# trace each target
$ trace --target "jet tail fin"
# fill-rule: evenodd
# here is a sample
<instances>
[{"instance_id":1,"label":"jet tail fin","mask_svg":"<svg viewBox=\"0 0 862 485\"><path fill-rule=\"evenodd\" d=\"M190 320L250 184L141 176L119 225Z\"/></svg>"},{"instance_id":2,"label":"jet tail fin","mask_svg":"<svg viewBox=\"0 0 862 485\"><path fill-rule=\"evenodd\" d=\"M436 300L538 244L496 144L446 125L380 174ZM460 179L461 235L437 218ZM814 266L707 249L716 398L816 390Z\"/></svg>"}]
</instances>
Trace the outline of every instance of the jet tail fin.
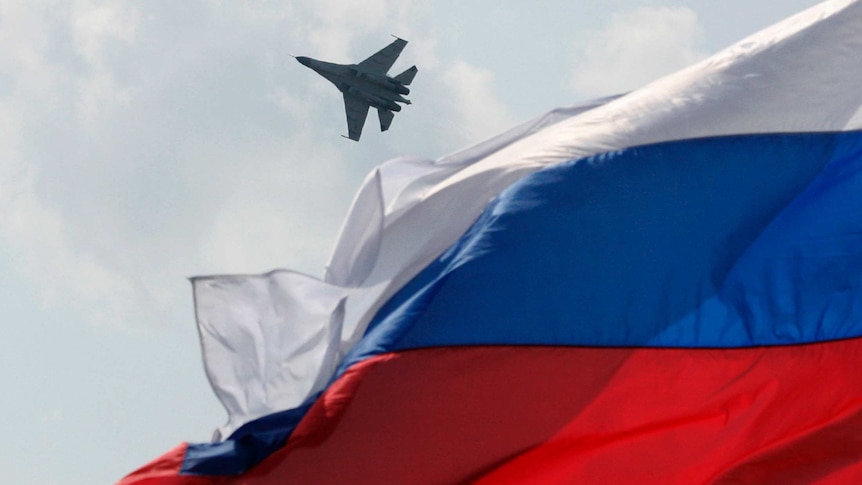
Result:
<instances>
[{"instance_id":1,"label":"jet tail fin","mask_svg":"<svg viewBox=\"0 0 862 485\"><path fill-rule=\"evenodd\" d=\"M380 123L380 127L381 131L387 131L389 128L394 117L394 113L391 111L382 109L378 109L378 115Z\"/></svg>"},{"instance_id":2,"label":"jet tail fin","mask_svg":"<svg viewBox=\"0 0 862 485\"><path fill-rule=\"evenodd\" d=\"M393 78L395 80L406 86L411 84L411 83L418 71L417 67L415 65L410 68L399 74Z\"/></svg>"}]
</instances>

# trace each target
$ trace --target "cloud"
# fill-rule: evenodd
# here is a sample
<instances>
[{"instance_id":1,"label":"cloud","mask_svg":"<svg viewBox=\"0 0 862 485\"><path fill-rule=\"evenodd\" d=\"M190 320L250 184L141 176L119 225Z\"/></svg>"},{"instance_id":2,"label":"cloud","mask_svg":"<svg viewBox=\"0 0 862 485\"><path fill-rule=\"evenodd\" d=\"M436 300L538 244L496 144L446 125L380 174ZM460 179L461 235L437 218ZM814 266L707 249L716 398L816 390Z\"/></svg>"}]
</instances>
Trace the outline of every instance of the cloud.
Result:
<instances>
[{"instance_id":1,"label":"cloud","mask_svg":"<svg viewBox=\"0 0 862 485\"><path fill-rule=\"evenodd\" d=\"M572 88L579 94L585 96L602 96L631 90L704 58L707 54L699 49L703 34L694 11L686 7L640 7L633 10L615 14L603 29L594 33L589 40L578 50L572 81Z\"/></svg>"},{"instance_id":2,"label":"cloud","mask_svg":"<svg viewBox=\"0 0 862 485\"><path fill-rule=\"evenodd\" d=\"M282 266L320 275L355 190L373 164L406 152L434 157L510 125L512 115L494 96L491 72L464 62L439 63L433 26L422 21L425 3L378 0L355 7L332 1L222 3L153 1L144 4L79 1L59 5L47 0L27 2L4 1L0 26L0 126L0 247L23 283L35 288L47 304L73 311L94 322L170 322L191 306L186 276L230 272L259 272ZM390 28L412 42L395 69L417 63L421 69L411 96L417 104L400 113L388 134L378 134L372 118L360 145L337 137L345 130L343 108L337 92L286 54L333 55L332 61L360 59L389 41Z\"/></svg>"},{"instance_id":3,"label":"cloud","mask_svg":"<svg viewBox=\"0 0 862 485\"><path fill-rule=\"evenodd\" d=\"M66 297L71 301L93 298L116 302L124 300L128 296L129 284L125 279L104 266L91 250L76 251L70 248L69 227L58 210L46 203L38 194L38 184L49 168L37 162L39 145L52 145L58 141L52 137L60 124L75 125L75 116L49 118L48 114L61 112L68 115L77 111L74 107L68 112L66 93L74 93L77 85L64 82L66 70L53 63L51 58L55 53L54 38L48 32L54 19L43 11L31 10L20 2L7 2L0 27L0 42L12 47L0 60L0 79L4 80L0 94L0 124L5 138L0 147L0 243L14 251L16 266L40 289L44 300L50 302ZM47 135L35 144L34 134L38 129ZM94 317L98 319L105 314L99 309ZM60 35L67 35L69 30L59 30ZM90 43L84 47L91 48L96 44Z\"/></svg>"},{"instance_id":4,"label":"cloud","mask_svg":"<svg viewBox=\"0 0 862 485\"><path fill-rule=\"evenodd\" d=\"M465 143L476 142L493 135L513 125L515 121L511 112L503 103L497 100L494 94L494 79L490 70L471 65L458 59L442 72L442 82L449 92L443 97L451 103L450 115L441 116L441 119L450 119L448 126L451 136L456 137Z\"/></svg>"},{"instance_id":5,"label":"cloud","mask_svg":"<svg viewBox=\"0 0 862 485\"><path fill-rule=\"evenodd\" d=\"M39 5L4 3L0 39L17 49L0 57L0 125L5 135L0 147L0 248L10 255L13 266L41 294L45 303L80 312L86 319L103 322L156 321L179 305L189 306L186 275L235 269L238 262L251 262L255 271L292 263L309 268L308 259L323 266L328 239L333 238L350 197L345 177L346 151L321 149L308 125L321 120L311 109L302 120L284 112L272 96L291 77L282 64L267 61L281 56L270 49L281 25L257 11L207 10L200 5L159 3L143 11L129 5L78 1L54 10L46 1ZM308 258L311 246L319 256ZM239 259L237 252L253 256Z\"/></svg>"},{"instance_id":6,"label":"cloud","mask_svg":"<svg viewBox=\"0 0 862 485\"><path fill-rule=\"evenodd\" d=\"M343 165L348 157L329 144L311 145L306 139L299 138L272 145L269 150L250 154L245 161L256 168L238 171L233 178L233 186L225 193L224 200L213 208L213 219L201 241L200 255L203 267L218 268L220 272L242 273L263 272L278 267L287 266L312 274L319 274L331 249L342 218L352 197L356 182Z\"/></svg>"},{"instance_id":7,"label":"cloud","mask_svg":"<svg viewBox=\"0 0 862 485\"><path fill-rule=\"evenodd\" d=\"M89 71L89 75L80 77L77 81L79 122L85 123L94 121L100 114L101 109L115 105L127 105L132 94L127 87L119 86L108 64L111 60L109 49L116 44L128 44L134 42L139 12L121 4L109 4L79 1L74 6L69 13L68 26L73 39L76 52Z\"/></svg>"}]
</instances>

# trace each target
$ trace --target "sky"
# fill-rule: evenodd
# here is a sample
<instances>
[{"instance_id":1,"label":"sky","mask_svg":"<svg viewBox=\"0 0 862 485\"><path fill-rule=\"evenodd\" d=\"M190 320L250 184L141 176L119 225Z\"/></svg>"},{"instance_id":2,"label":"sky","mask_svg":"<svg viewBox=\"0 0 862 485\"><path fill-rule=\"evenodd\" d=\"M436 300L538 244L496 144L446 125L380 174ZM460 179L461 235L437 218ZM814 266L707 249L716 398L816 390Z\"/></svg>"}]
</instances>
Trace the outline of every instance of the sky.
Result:
<instances>
[{"instance_id":1,"label":"sky","mask_svg":"<svg viewBox=\"0 0 862 485\"><path fill-rule=\"evenodd\" d=\"M261 272L284 267L320 277L356 189L373 166L401 154L436 158L474 143L553 108L633 89L710 55L756 31L818 2L814 0L546 0L542 2L419 0L185 1L0 0L0 329L0 410L6 434L0 445L4 482L27 485L111 483L183 441L206 441L226 417L203 372L188 276ZM410 41L391 74L415 64L420 68L409 97L414 103L397 114L389 132L378 133L376 119L369 120L359 144L339 137L347 132L341 96L331 84L289 57L300 54L338 63L358 62L392 41L391 33Z\"/></svg>"}]
</instances>

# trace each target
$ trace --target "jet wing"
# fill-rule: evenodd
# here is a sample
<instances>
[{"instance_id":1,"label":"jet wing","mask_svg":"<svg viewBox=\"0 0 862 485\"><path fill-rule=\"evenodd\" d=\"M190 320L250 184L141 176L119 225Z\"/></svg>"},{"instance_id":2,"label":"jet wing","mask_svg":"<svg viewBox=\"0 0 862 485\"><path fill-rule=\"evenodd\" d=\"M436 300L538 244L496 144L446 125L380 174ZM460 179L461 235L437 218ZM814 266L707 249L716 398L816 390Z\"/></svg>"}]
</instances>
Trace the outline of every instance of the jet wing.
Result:
<instances>
[{"instance_id":1,"label":"jet wing","mask_svg":"<svg viewBox=\"0 0 862 485\"><path fill-rule=\"evenodd\" d=\"M355 141L359 141L370 105L360 98L352 95L344 94L344 99L346 115L348 127L348 138Z\"/></svg>"},{"instance_id":2,"label":"jet wing","mask_svg":"<svg viewBox=\"0 0 862 485\"><path fill-rule=\"evenodd\" d=\"M390 69L408 42L402 39L397 38L393 42L357 65L359 67L368 72L384 74Z\"/></svg>"}]
</instances>

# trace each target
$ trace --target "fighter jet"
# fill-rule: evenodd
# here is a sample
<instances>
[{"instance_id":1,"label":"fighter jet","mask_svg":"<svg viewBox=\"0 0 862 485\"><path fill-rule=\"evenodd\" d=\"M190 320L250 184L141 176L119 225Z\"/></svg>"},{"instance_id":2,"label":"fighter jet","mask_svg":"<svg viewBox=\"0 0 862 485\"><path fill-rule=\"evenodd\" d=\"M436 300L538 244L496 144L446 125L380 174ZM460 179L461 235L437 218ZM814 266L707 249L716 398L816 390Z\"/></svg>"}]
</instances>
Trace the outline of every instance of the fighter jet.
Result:
<instances>
[{"instance_id":1,"label":"fighter jet","mask_svg":"<svg viewBox=\"0 0 862 485\"><path fill-rule=\"evenodd\" d=\"M377 108L381 131L387 131L396 112L400 111L402 107L396 103L411 104L404 96L411 92L406 86L410 85L418 70L415 65L394 77L390 77L386 74L407 44L405 40L397 38L392 43L358 64L343 65L320 61L309 57L296 57L297 61L313 70L334 84L343 93L348 129L348 138L355 141L359 140L370 107Z\"/></svg>"}]
</instances>

